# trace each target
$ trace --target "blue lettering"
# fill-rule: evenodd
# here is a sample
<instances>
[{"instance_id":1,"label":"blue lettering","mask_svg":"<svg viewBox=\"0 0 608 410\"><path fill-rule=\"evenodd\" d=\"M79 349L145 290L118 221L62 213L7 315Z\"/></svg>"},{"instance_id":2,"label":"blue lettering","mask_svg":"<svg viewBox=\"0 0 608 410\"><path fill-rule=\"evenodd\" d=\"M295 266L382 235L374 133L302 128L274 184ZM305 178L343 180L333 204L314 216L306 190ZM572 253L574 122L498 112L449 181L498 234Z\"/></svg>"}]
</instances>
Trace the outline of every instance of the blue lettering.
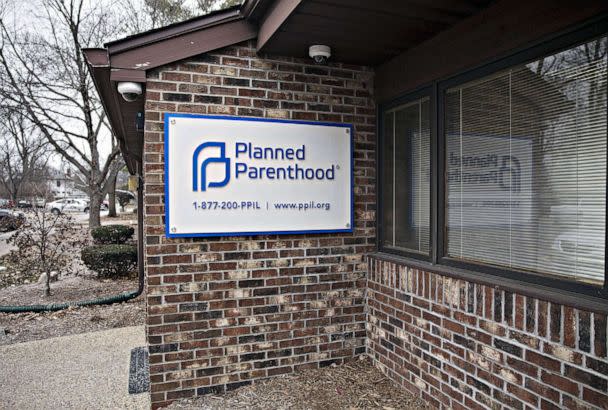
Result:
<instances>
[{"instance_id":1,"label":"blue lettering","mask_svg":"<svg viewBox=\"0 0 608 410\"><path fill-rule=\"evenodd\" d=\"M247 173L247 165L244 163L236 163L235 170L235 176L238 180L239 175L245 173Z\"/></svg>"},{"instance_id":2,"label":"blue lettering","mask_svg":"<svg viewBox=\"0 0 608 410\"><path fill-rule=\"evenodd\" d=\"M238 159L239 155L239 154L243 154L247 152L247 145L246 143L238 142L237 141L235 149L236 151L236 156Z\"/></svg>"}]
</instances>

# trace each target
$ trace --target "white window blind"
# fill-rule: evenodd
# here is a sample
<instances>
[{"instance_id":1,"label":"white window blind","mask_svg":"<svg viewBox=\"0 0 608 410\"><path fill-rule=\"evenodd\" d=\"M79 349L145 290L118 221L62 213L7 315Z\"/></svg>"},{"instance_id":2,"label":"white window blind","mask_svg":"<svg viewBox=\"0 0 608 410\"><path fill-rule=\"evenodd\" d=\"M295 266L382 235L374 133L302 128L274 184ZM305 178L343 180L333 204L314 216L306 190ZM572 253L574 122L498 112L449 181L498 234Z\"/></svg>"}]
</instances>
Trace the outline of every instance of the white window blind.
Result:
<instances>
[{"instance_id":1,"label":"white window blind","mask_svg":"<svg viewBox=\"0 0 608 410\"><path fill-rule=\"evenodd\" d=\"M447 255L454 258L512 269L563 276L591 283L604 283L604 268L606 196L607 106L607 38L603 37L556 54L447 90L445 97L446 121L446 215Z\"/></svg>"},{"instance_id":2,"label":"white window blind","mask_svg":"<svg viewBox=\"0 0 608 410\"><path fill-rule=\"evenodd\" d=\"M430 101L427 96L386 112L384 116L383 167L383 189L382 193L383 221L383 244L387 247L428 254L430 246Z\"/></svg>"}]
</instances>

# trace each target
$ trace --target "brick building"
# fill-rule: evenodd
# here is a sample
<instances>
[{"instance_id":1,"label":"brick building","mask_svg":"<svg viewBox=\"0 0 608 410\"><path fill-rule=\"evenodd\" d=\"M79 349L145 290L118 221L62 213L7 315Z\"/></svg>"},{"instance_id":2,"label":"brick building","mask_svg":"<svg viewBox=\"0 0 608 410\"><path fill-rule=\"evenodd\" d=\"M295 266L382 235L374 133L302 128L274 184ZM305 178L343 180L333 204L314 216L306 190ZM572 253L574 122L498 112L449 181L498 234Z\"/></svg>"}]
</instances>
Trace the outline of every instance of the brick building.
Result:
<instances>
[{"instance_id":1,"label":"brick building","mask_svg":"<svg viewBox=\"0 0 608 410\"><path fill-rule=\"evenodd\" d=\"M367 353L384 373L437 408L608 408L607 288L605 271L607 7L606 2L490 1L373 4L358 2L249 0L237 7L107 44L106 48L85 50L93 77L131 172L141 177L140 261L145 275L152 406L156 408L180 398L237 388L263 378L346 361ZM172 238L166 233L165 117L169 113L352 124L353 232ZM313 43L330 45L333 53L326 65L317 65L306 54ZM131 102L119 96L118 83L138 83L143 95Z\"/></svg>"}]
</instances>

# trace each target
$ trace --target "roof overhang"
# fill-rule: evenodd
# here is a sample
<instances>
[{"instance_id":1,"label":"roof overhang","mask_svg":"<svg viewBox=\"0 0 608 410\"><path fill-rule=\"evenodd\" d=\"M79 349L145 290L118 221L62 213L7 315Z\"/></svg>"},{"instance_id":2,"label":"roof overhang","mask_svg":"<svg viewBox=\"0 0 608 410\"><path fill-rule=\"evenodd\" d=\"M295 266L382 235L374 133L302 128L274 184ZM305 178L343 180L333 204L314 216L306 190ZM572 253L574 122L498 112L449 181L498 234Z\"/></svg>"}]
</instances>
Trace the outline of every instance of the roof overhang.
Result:
<instances>
[{"instance_id":1,"label":"roof overhang","mask_svg":"<svg viewBox=\"0 0 608 410\"><path fill-rule=\"evenodd\" d=\"M83 50L114 134L117 138L130 171L134 174L142 160L143 138L143 120L145 97L146 71L177 61L248 40L257 39L257 53L308 58L308 45L323 44L332 47L332 60L341 62L375 66L387 61L484 8L492 0L445 0L429 2L425 0L376 1L362 0L246 0L245 4L107 43L103 47ZM141 83L144 91L144 96L133 102L126 102L117 91L117 82L130 81Z\"/></svg>"},{"instance_id":2,"label":"roof overhang","mask_svg":"<svg viewBox=\"0 0 608 410\"><path fill-rule=\"evenodd\" d=\"M137 164L142 162L143 136L143 121L145 98L146 71L177 61L244 41L256 38L258 33L257 25L253 20L265 12L271 1L267 0L248 1L243 7L235 7L180 23L138 34L105 44L103 48L88 48L83 50L92 77L113 132L117 139L129 170L133 174L137 172ZM132 102L125 101L117 90L117 84L124 81L142 83L143 96Z\"/></svg>"}]
</instances>

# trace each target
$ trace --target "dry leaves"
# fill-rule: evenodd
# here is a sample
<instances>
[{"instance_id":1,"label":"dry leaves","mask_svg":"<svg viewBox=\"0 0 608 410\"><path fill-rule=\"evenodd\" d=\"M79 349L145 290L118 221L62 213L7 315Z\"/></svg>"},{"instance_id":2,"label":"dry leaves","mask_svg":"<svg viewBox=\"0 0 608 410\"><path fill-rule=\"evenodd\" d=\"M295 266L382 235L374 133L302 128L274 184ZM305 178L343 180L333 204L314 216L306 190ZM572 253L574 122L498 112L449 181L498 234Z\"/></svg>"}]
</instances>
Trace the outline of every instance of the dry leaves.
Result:
<instances>
[{"instance_id":1,"label":"dry leaves","mask_svg":"<svg viewBox=\"0 0 608 410\"><path fill-rule=\"evenodd\" d=\"M354 409L427 409L424 403L390 380L374 367L369 359L367 358L340 366L303 371L293 375L275 377L222 395L208 395L193 399L184 399L174 403L166 409L198 409L203 410L236 409L261 410L274 409L278 410L287 409L303 410Z\"/></svg>"},{"instance_id":2,"label":"dry leaves","mask_svg":"<svg viewBox=\"0 0 608 410\"><path fill-rule=\"evenodd\" d=\"M144 300L141 296L128 302L114 304L85 307L71 307L67 309L55 312L8 314L0 313L0 328L4 329L6 333L4 337L0 339L0 345L10 344L61 336L83 333L127 326L136 326L145 324L145 309Z\"/></svg>"}]
</instances>

